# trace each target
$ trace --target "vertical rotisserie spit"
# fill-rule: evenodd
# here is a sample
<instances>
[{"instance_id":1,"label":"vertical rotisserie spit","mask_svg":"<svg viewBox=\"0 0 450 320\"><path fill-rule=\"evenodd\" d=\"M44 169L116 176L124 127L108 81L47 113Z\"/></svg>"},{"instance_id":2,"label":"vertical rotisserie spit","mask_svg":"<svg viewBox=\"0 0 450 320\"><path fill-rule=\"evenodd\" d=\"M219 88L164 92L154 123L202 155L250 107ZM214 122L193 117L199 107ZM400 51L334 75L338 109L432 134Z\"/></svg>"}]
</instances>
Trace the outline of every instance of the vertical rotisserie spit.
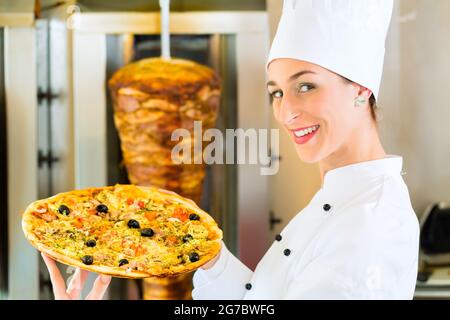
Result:
<instances>
[{"instance_id":1,"label":"vertical rotisserie spit","mask_svg":"<svg viewBox=\"0 0 450 320\"><path fill-rule=\"evenodd\" d=\"M220 80L212 69L188 60L178 59L148 58L129 64L117 71L108 82L114 105L114 121L119 134L124 163L131 183L144 186L151 185L174 191L200 204L202 185L205 174L205 164L193 164L196 157L202 157L201 151L195 150L193 146L194 132L194 121L201 121L202 131L214 127L220 103ZM190 297L191 285L190 287L191 276L184 276L183 279L145 279L144 298L155 299L185 299ZM192 164L175 164L171 156L173 147L180 142L171 140L172 132L179 128L190 130L191 141L182 141L190 144Z\"/></svg>"}]
</instances>

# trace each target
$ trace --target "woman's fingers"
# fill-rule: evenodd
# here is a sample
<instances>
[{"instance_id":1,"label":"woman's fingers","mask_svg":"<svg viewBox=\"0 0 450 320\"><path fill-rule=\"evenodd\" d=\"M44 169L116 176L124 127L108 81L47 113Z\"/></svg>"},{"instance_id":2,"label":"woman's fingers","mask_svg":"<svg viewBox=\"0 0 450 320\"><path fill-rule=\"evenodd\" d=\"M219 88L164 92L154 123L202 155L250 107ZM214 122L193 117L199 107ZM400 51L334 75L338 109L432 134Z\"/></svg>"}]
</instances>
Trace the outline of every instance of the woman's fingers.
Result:
<instances>
[{"instance_id":1,"label":"woman's fingers","mask_svg":"<svg viewBox=\"0 0 450 320\"><path fill-rule=\"evenodd\" d=\"M77 268L67 290L66 291L65 281L58 268L55 261L44 253L41 254L48 269L53 288L54 295L56 300L69 299L78 299L89 273L88 271ZM99 275L95 281L92 289L86 298L88 300L98 300L102 299L108 287L111 280L111 276L103 275Z\"/></svg>"},{"instance_id":2,"label":"woman's fingers","mask_svg":"<svg viewBox=\"0 0 450 320\"><path fill-rule=\"evenodd\" d=\"M93 287L91 291L86 298L86 300L101 300L103 297L108 287L111 280L111 276L103 275L99 275L95 281Z\"/></svg>"},{"instance_id":3,"label":"woman's fingers","mask_svg":"<svg viewBox=\"0 0 450 320\"><path fill-rule=\"evenodd\" d=\"M69 299L70 299L66 292L66 288L64 280L57 266L55 261L49 257L44 253L41 253L41 254L49 272L50 277L53 288L53 292L56 300Z\"/></svg>"},{"instance_id":4,"label":"woman's fingers","mask_svg":"<svg viewBox=\"0 0 450 320\"><path fill-rule=\"evenodd\" d=\"M72 299L78 299L80 298L80 294L82 290L89 273L88 271L77 268L74 275L73 276L66 292L70 297Z\"/></svg>"}]
</instances>

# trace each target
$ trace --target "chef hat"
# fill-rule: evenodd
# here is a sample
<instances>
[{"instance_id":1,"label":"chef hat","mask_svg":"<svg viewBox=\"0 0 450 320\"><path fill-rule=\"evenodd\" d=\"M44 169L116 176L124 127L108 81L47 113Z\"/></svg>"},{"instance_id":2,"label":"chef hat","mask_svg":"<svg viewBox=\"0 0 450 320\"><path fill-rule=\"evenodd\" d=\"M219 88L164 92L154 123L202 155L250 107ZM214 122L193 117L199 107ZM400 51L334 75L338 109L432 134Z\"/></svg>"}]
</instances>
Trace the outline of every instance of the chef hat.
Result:
<instances>
[{"instance_id":1,"label":"chef hat","mask_svg":"<svg viewBox=\"0 0 450 320\"><path fill-rule=\"evenodd\" d=\"M377 99L382 75L385 50L385 41L393 10L393 0L285 0L281 19L269 55L267 66L275 59L282 58L289 58L311 62L334 72L371 90Z\"/></svg>"}]
</instances>

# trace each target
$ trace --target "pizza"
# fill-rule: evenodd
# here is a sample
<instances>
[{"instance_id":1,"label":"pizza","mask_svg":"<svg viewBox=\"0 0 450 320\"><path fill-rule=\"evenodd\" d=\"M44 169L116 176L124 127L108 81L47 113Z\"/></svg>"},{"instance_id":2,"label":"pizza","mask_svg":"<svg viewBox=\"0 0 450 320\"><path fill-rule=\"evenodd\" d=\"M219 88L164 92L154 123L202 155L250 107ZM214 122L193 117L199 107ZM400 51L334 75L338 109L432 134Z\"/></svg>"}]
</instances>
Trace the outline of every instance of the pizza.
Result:
<instances>
[{"instance_id":1,"label":"pizza","mask_svg":"<svg viewBox=\"0 0 450 320\"><path fill-rule=\"evenodd\" d=\"M190 272L195 270L216 256L219 252L222 233L213 218L199 208L195 203L172 192L152 187L143 187L132 185L116 185L111 186L72 191L58 194L52 197L31 203L22 215L22 227L26 237L33 246L61 263L103 274L126 278L164 277Z\"/></svg>"}]
</instances>

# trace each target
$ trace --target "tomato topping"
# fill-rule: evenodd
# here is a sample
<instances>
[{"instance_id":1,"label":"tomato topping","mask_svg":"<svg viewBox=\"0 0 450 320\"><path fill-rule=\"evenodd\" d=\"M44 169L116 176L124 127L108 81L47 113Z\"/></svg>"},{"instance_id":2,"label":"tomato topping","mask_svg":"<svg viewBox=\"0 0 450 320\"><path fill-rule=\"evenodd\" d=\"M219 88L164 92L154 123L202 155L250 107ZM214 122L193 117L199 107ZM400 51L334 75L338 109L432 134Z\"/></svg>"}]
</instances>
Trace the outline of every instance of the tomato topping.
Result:
<instances>
[{"instance_id":1,"label":"tomato topping","mask_svg":"<svg viewBox=\"0 0 450 320\"><path fill-rule=\"evenodd\" d=\"M188 212L184 209L179 207L177 207L174 211L173 217L177 218L184 222L185 221L187 220L189 216Z\"/></svg>"},{"instance_id":2,"label":"tomato topping","mask_svg":"<svg viewBox=\"0 0 450 320\"><path fill-rule=\"evenodd\" d=\"M141 245L139 244L134 244L134 243L130 246L131 248L134 252L136 256L142 252L143 252L143 249Z\"/></svg>"},{"instance_id":3,"label":"tomato topping","mask_svg":"<svg viewBox=\"0 0 450 320\"><path fill-rule=\"evenodd\" d=\"M157 214L155 213L157 212L148 211L146 212L145 213L145 217L150 221L154 220L155 219Z\"/></svg>"},{"instance_id":4,"label":"tomato topping","mask_svg":"<svg viewBox=\"0 0 450 320\"><path fill-rule=\"evenodd\" d=\"M79 217L77 217L74 221L73 223L76 228L82 228L83 226L83 218Z\"/></svg>"},{"instance_id":5,"label":"tomato topping","mask_svg":"<svg viewBox=\"0 0 450 320\"><path fill-rule=\"evenodd\" d=\"M174 236L170 236L166 238L167 242L168 243L172 245L176 244L178 242L178 238Z\"/></svg>"},{"instance_id":6,"label":"tomato topping","mask_svg":"<svg viewBox=\"0 0 450 320\"><path fill-rule=\"evenodd\" d=\"M145 205L144 201L138 201L138 204L139 208L144 208L145 206Z\"/></svg>"},{"instance_id":7,"label":"tomato topping","mask_svg":"<svg viewBox=\"0 0 450 320\"><path fill-rule=\"evenodd\" d=\"M134 202L134 200L130 198L127 199L127 204L130 205L132 205Z\"/></svg>"}]
</instances>

